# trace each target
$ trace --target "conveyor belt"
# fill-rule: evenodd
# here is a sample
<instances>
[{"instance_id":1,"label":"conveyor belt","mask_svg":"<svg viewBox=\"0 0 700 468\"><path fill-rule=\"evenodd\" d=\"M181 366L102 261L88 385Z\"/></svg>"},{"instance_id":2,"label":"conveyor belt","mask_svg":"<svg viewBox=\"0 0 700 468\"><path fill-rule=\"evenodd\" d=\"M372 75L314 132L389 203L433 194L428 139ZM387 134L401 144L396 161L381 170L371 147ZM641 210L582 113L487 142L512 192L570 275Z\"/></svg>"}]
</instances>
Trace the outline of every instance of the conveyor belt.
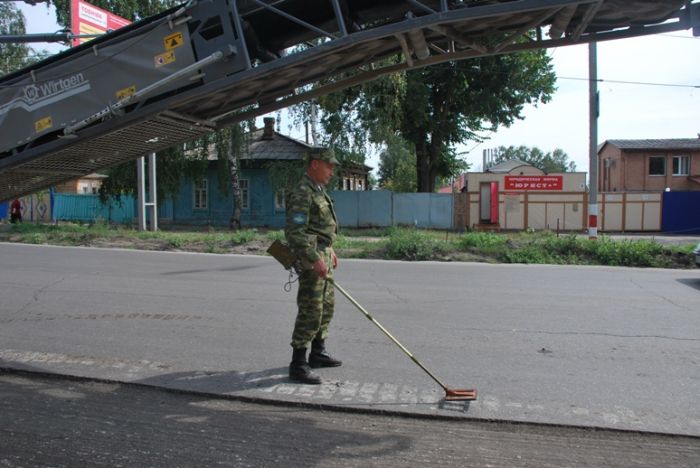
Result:
<instances>
[{"instance_id":1,"label":"conveyor belt","mask_svg":"<svg viewBox=\"0 0 700 468\"><path fill-rule=\"evenodd\" d=\"M218 128L376 78L383 74L455 60L534 49L635 36L697 27L699 4L680 0L547 0L457 1L397 0L381 2L362 0L241 0L220 2L193 1L63 53L0 79L0 200L10 199L190 140ZM52 97L51 88L57 97L67 90L76 94L34 110L40 98ZM382 66L384 58L402 56L399 64ZM172 39L170 50L164 38ZM81 98L86 103L74 105Z\"/></svg>"}]
</instances>

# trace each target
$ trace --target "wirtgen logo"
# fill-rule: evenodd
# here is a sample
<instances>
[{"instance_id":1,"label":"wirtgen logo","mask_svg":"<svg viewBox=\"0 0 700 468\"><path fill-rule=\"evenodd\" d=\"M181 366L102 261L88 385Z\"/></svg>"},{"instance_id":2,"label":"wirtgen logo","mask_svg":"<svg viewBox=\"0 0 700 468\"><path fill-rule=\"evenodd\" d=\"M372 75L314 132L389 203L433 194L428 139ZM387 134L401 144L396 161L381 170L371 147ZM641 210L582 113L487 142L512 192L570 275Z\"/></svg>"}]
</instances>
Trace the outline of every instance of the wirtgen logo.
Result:
<instances>
[{"instance_id":1,"label":"wirtgen logo","mask_svg":"<svg viewBox=\"0 0 700 468\"><path fill-rule=\"evenodd\" d=\"M67 77L38 84L34 84L24 87L23 89L25 101L31 105L41 100L46 99L82 86L86 83L85 76L81 73Z\"/></svg>"},{"instance_id":2,"label":"wirtgen logo","mask_svg":"<svg viewBox=\"0 0 700 468\"><path fill-rule=\"evenodd\" d=\"M30 112L52 103L62 100L66 98L90 89L90 82L84 77L83 73L78 73L73 75L57 79L24 86L18 96L0 107L0 115L6 113L15 108L22 108Z\"/></svg>"}]
</instances>

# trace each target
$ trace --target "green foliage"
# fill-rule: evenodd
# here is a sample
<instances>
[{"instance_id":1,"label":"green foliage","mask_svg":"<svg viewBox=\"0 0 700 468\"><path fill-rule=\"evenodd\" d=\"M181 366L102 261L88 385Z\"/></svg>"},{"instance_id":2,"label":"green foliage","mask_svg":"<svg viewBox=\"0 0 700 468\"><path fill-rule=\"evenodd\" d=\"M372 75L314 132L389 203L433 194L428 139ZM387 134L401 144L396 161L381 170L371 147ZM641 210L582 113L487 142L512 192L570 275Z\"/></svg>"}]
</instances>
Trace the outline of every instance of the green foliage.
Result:
<instances>
[{"instance_id":1,"label":"green foliage","mask_svg":"<svg viewBox=\"0 0 700 468\"><path fill-rule=\"evenodd\" d=\"M470 140L481 141L481 132L493 130L501 125L508 126L521 117L524 105L548 101L554 89L555 78L549 58L543 50L512 54L498 55L457 62L450 62L384 77L351 89L347 89L320 99L319 103L324 112L321 123L332 141L346 143L350 145L388 144L397 136L410 143L415 162L416 189L421 192L433 192L437 178L449 178L458 169L451 149L457 144ZM383 180L394 180L397 165L389 161L395 150L388 148Z\"/></svg>"},{"instance_id":2,"label":"green foliage","mask_svg":"<svg viewBox=\"0 0 700 468\"><path fill-rule=\"evenodd\" d=\"M614 239L604 236L594 241L575 234L558 236L551 232L519 233L506 234L473 232L458 236L451 241L444 231L417 230L412 228L392 228L390 229L344 230L333 246L341 258L384 258L406 260L439 260L450 259L510 263L631 266L632 267L693 268L693 245L679 246L663 245L653 240L634 240ZM24 223L8 226L0 232L0 241L63 245L109 245L111 240L121 247L132 245L136 248L164 250L171 249L224 254L241 245L252 246L247 251L262 254L274 239L284 240L283 230L260 232L255 229L247 229L232 233L225 231L171 231L143 232L111 226L105 223L48 225Z\"/></svg>"},{"instance_id":3,"label":"green foliage","mask_svg":"<svg viewBox=\"0 0 700 468\"><path fill-rule=\"evenodd\" d=\"M502 146L498 148L498 155L493 162L498 163L513 159L518 159L540 169L546 173L551 173L572 172L576 171L576 165L574 161L569 161L569 156L562 150L558 148L551 152L545 153L537 147L530 148L521 145L517 147L513 146L505 147Z\"/></svg>"},{"instance_id":4,"label":"green foliage","mask_svg":"<svg viewBox=\"0 0 700 468\"><path fill-rule=\"evenodd\" d=\"M156 158L157 198L160 203L178 193L182 183L186 177L197 179L205 174L207 163L206 149L208 141L205 139L200 141L192 142L177 148L171 148L158 152ZM104 179L99 191L100 199L105 203L111 196L120 199L121 195L137 196L137 170L135 161L129 161L104 171L109 176ZM146 174L148 170L148 160L145 161Z\"/></svg>"},{"instance_id":5,"label":"green foliage","mask_svg":"<svg viewBox=\"0 0 700 468\"><path fill-rule=\"evenodd\" d=\"M480 232L472 232L462 235L457 239L456 244L461 250L475 250L487 252L493 252L505 248L508 238L504 235Z\"/></svg>"},{"instance_id":6,"label":"green foliage","mask_svg":"<svg viewBox=\"0 0 700 468\"><path fill-rule=\"evenodd\" d=\"M416 192L416 160L415 151L408 142L404 140L399 136L392 136L387 139L386 148L380 153L379 176L379 182L381 187L396 192Z\"/></svg>"},{"instance_id":7,"label":"green foliage","mask_svg":"<svg viewBox=\"0 0 700 468\"><path fill-rule=\"evenodd\" d=\"M257 229L247 229L245 230L239 230L230 235L231 241L235 244L245 244L254 240L257 236Z\"/></svg>"},{"instance_id":8,"label":"green foliage","mask_svg":"<svg viewBox=\"0 0 700 468\"><path fill-rule=\"evenodd\" d=\"M276 240L283 241L285 238L284 230L276 230L274 231L270 231L265 234L265 239L270 241L271 242L275 241Z\"/></svg>"},{"instance_id":9,"label":"green foliage","mask_svg":"<svg viewBox=\"0 0 700 468\"><path fill-rule=\"evenodd\" d=\"M432 259L436 256L441 255L445 253L445 247L424 231L406 228L398 228L391 231L386 247L386 257L390 259L409 260L416 261Z\"/></svg>"},{"instance_id":10,"label":"green foliage","mask_svg":"<svg viewBox=\"0 0 700 468\"><path fill-rule=\"evenodd\" d=\"M600 263L608 265L625 266L639 266L643 267L658 266L656 262L656 257L662 253L663 249L659 243L652 241L642 240L634 241L628 240L614 241L604 237L598 240L591 249Z\"/></svg>"},{"instance_id":11,"label":"green foliage","mask_svg":"<svg viewBox=\"0 0 700 468\"><path fill-rule=\"evenodd\" d=\"M4 44L0 44L0 76L13 72L44 58L48 55L46 51L35 52L31 47L23 43L8 43ZM24 14L11 2L0 2L0 35L22 35L26 33Z\"/></svg>"},{"instance_id":12,"label":"green foliage","mask_svg":"<svg viewBox=\"0 0 700 468\"><path fill-rule=\"evenodd\" d=\"M306 165L304 161L271 161L265 164L273 190L276 191L282 190L288 192L296 186L303 176L306 170Z\"/></svg>"}]
</instances>

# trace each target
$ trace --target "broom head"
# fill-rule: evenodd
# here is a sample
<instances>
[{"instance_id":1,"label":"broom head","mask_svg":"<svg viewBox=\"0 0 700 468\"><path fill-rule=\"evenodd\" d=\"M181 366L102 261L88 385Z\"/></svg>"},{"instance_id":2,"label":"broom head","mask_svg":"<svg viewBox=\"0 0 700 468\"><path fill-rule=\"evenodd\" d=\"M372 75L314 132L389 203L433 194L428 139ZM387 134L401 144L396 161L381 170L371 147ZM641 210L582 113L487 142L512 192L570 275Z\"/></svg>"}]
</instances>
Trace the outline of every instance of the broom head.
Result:
<instances>
[{"instance_id":1,"label":"broom head","mask_svg":"<svg viewBox=\"0 0 700 468\"><path fill-rule=\"evenodd\" d=\"M477 400L477 391L474 389L445 389L446 394L444 399L447 401L460 401Z\"/></svg>"}]
</instances>

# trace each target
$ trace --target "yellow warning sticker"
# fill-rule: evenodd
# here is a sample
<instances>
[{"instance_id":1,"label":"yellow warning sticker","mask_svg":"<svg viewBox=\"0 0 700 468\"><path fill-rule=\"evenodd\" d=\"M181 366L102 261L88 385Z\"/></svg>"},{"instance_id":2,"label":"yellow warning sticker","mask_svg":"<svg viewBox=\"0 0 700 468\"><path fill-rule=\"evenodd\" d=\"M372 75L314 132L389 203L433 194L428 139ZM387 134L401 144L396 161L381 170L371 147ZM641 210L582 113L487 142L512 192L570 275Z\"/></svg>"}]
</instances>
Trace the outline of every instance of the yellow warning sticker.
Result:
<instances>
[{"instance_id":1,"label":"yellow warning sticker","mask_svg":"<svg viewBox=\"0 0 700 468\"><path fill-rule=\"evenodd\" d=\"M175 55L174 51L170 50L170 51L157 55L156 55L154 59L156 68L166 65L175 61Z\"/></svg>"},{"instance_id":2,"label":"yellow warning sticker","mask_svg":"<svg viewBox=\"0 0 700 468\"><path fill-rule=\"evenodd\" d=\"M184 41L182 32L178 32L173 34L169 35L164 38L164 46L166 51L171 50L182 45Z\"/></svg>"},{"instance_id":3,"label":"yellow warning sticker","mask_svg":"<svg viewBox=\"0 0 700 468\"><path fill-rule=\"evenodd\" d=\"M52 127L53 126L53 122L52 117L49 116L41 119L35 122L35 129L36 133L39 133L43 131Z\"/></svg>"},{"instance_id":4,"label":"yellow warning sticker","mask_svg":"<svg viewBox=\"0 0 700 468\"><path fill-rule=\"evenodd\" d=\"M116 93L116 96L117 100L121 100L129 96L133 95L136 91L136 88L133 84L132 86L118 90Z\"/></svg>"}]
</instances>

